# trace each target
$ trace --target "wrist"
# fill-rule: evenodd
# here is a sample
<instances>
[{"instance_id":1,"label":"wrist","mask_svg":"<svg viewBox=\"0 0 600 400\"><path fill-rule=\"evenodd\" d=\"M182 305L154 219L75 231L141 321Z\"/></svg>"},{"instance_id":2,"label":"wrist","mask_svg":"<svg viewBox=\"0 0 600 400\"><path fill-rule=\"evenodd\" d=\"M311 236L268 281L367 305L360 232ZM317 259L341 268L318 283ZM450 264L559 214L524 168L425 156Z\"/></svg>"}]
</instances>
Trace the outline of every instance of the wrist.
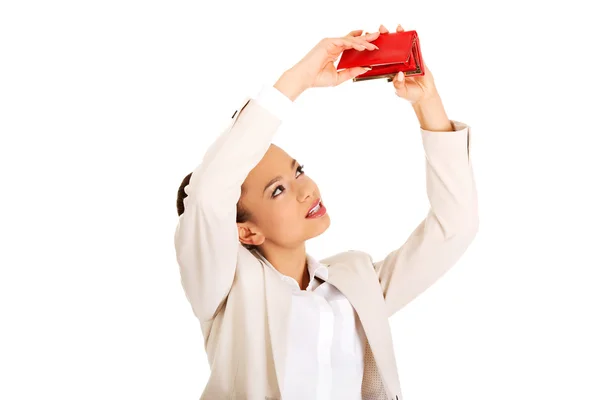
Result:
<instances>
[{"instance_id":1,"label":"wrist","mask_svg":"<svg viewBox=\"0 0 600 400\"><path fill-rule=\"evenodd\" d=\"M301 82L303 82L300 76L292 69L285 71L273 86L282 93L286 96L292 101L295 101L297 97L305 91L308 87Z\"/></svg>"},{"instance_id":2,"label":"wrist","mask_svg":"<svg viewBox=\"0 0 600 400\"><path fill-rule=\"evenodd\" d=\"M432 131L454 131L453 127L446 113L442 103L441 98L438 93L435 91L429 95L413 103L412 106L418 119L422 129Z\"/></svg>"},{"instance_id":3,"label":"wrist","mask_svg":"<svg viewBox=\"0 0 600 400\"><path fill-rule=\"evenodd\" d=\"M438 89L434 87L434 88L428 91L430 93L424 94L422 98L412 103L413 108L420 107L430 107L432 104L441 103L441 98L437 90Z\"/></svg>"}]
</instances>

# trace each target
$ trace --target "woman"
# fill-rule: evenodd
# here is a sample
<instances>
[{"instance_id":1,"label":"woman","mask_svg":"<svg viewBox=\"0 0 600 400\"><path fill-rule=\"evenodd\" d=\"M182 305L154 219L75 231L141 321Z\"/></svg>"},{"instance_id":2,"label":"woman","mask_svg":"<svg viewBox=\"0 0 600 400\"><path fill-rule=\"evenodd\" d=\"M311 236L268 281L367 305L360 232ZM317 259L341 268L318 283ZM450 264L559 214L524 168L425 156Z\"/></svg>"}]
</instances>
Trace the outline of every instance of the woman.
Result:
<instances>
[{"instance_id":1,"label":"woman","mask_svg":"<svg viewBox=\"0 0 600 400\"><path fill-rule=\"evenodd\" d=\"M303 91L315 87L336 86L366 71L361 67L338 72L333 64L344 50L378 51L371 42L388 30L381 25L378 32L362 35L362 31L353 31L346 36L321 40L302 60L283 74L273 87L265 87L256 98L248 99L234 115L232 123L209 148L199 166L182 181L177 202L179 219L175 235L175 244L183 288L200 323L212 372L201 399L401 399L401 395L388 318L431 285L461 257L478 230L477 197L469 156L469 126L447 118L430 72L425 65L425 76L410 78L398 74L393 83L396 94L410 102L419 121L426 155L427 194L432 208L403 245L378 262L362 251L347 251L319 261L305 253L305 241L321 234L329 227L330 221L318 187L289 154L270 143L288 108Z\"/></svg>"}]
</instances>

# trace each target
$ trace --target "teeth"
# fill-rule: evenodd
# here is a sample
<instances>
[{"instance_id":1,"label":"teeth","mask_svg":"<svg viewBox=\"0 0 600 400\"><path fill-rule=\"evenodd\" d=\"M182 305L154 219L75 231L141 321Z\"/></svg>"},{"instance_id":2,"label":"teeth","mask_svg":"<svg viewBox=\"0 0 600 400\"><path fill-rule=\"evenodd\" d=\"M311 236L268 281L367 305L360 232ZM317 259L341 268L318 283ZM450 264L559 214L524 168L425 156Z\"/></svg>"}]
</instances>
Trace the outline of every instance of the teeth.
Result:
<instances>
[{"instance_id":1,"label":"teeth","mask_svg":"<svg viewBox=\"0 0 600 400\"><path fill-rule=\"evenodd\" d=\"M308 214L309 216L313 214L319 210L321 208L320 204L320 202L317 206L310 210L310 212Z\"/></svg>"}]
</instances>

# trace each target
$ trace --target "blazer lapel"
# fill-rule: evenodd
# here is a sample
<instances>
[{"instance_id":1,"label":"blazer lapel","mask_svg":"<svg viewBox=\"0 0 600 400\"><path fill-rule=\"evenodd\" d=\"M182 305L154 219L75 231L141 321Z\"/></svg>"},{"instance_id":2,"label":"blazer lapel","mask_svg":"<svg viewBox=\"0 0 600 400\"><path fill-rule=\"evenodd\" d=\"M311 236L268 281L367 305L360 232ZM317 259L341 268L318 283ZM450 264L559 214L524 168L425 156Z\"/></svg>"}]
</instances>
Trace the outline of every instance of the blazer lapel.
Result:
<instances>
[{"instance_id":1,"label":"blazer lapel","mask_svg":"<svg viewBox=\"0 0 600 400\"><path fill-rule=\"evenodd\" d=\"M328 282L334 286L345 295L356 311L361 322L382 378L390 395L400 392L396 362L394 355L390 328L386 312L386 308L381 288L376 279L363 272L364 267L359 267L350 261L343 262L333 262L329 270Z\"/></svg>"},{"instance_id":2,"label":"blazer lapel","mask_svg":"<svg viewBox=\"0 0 600 400\"><path fill-rule=\"evenodd\" d=\"M285 363L287 352L287 341L290 309L291 305L291 293L274 270L263 264L267 310L267 318L270 337L270 343L274 361L274 366L280 393L282 392L285 374ZM268 347L269 341L266 342Z\"/></svg>"}]
</instances>

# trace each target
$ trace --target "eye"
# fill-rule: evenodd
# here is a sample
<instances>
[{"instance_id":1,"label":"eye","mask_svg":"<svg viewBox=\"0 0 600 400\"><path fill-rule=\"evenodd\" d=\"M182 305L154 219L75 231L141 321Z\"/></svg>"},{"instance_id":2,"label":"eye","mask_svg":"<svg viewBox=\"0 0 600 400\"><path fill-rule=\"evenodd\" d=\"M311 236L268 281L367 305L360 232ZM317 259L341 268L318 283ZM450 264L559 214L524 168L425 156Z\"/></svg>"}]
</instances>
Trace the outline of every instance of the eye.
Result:
<instances>
[{"instance_id":1,"label":"eye","mask_svg":"<svg viewBox=\"0 0 600 400\"><path fill-rule=\"evenodd\" d=\"M272 198L274 198L278 196L279 194L276 195L275 193L281 188L281 192L285 191L285 189L283 185L278 185L275 189L272 195ZM300 172L298 173L300 174L296 175L296 178L301 175L304 174L304 165L302 165L297 167L296 172Z\"/></svg>"}]
</instances>

